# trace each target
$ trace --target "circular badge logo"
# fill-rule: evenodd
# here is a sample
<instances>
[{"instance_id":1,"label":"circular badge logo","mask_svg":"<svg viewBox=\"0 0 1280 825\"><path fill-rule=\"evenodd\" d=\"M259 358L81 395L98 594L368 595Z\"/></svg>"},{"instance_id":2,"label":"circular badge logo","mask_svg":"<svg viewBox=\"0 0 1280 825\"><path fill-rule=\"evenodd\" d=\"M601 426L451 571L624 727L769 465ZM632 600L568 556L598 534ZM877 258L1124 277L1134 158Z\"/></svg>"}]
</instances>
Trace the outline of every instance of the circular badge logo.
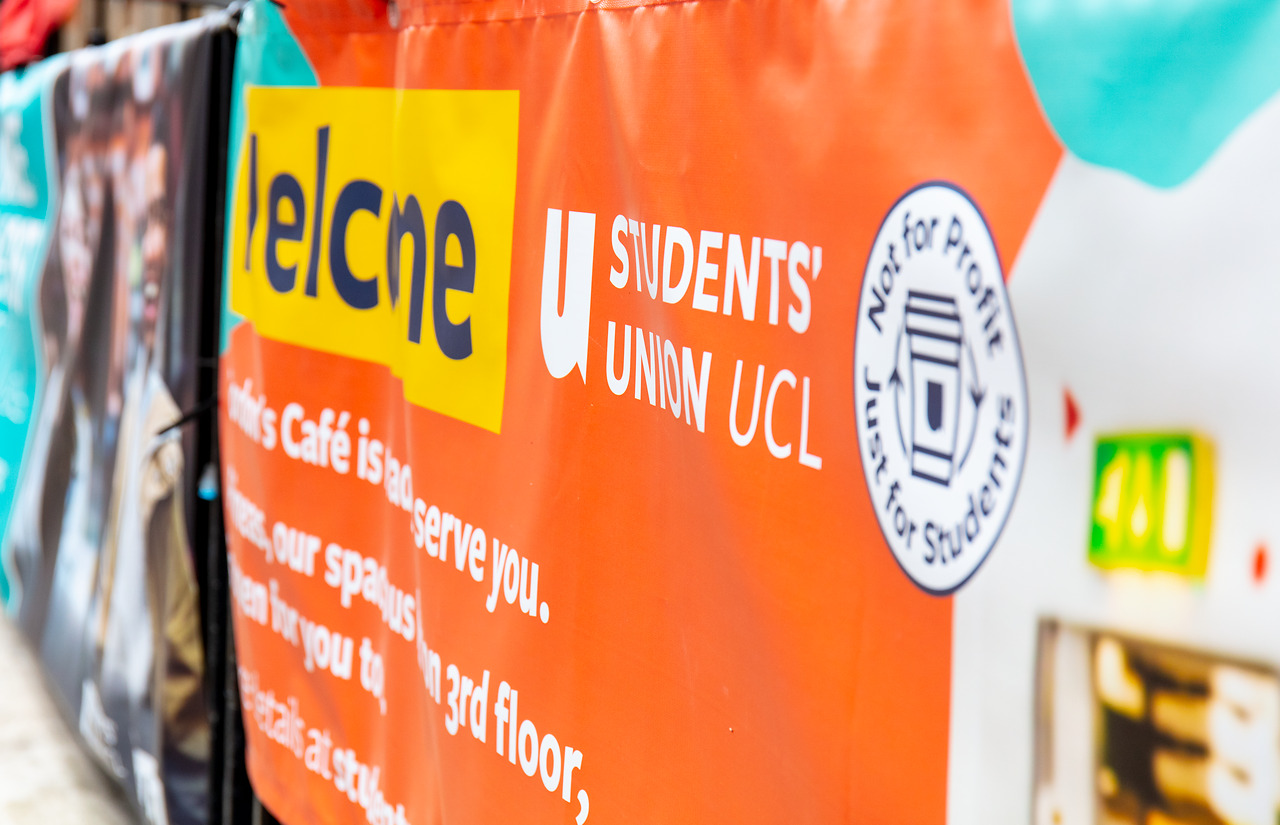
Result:
<instances>
[{"instance_id":1,"label":"circular badge logo","mask_svg":"<svg viewBox=\"0 0 1280 825\"><path fill-rule=\"evenodd\" d=\"M899 565L916 584L930 593L947 594L965 583L991 551L1011 510L1024 466L1028 423L1027 392L1019 344L996 248L983 216L965 193L946 183L930 183L911 190L889 211L877 234L863 278L854 349L854 395L858 442L868 488L879 525Z\"/></svg>"}]
</instances>

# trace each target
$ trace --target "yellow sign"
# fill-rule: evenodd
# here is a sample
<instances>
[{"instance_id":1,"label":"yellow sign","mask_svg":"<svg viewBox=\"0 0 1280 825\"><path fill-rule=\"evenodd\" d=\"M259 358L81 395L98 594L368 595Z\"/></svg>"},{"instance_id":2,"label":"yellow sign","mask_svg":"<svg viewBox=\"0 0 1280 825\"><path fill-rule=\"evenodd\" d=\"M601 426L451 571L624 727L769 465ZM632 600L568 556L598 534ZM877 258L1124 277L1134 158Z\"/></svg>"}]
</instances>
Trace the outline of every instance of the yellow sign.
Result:
<instances>
[{"instance_id":1,"label":"yellow sign","mask_svg":"<svg viewBox=\"0 0 1280 825\"><path fill-rule=\"evenodd\" d=\"M262 336L309 348L384 364L403 380L405 400L495 432L501 428L505 381L518 128L518 92L344 88L249 88L247 95L247 126L231 222L231 308L251 321Z\"/></svg>"},{"instance_id":2,"label":"yellow sign","mask_svg":"<svg viewBox=\"0 0 1280 825\"><path fill-rule=\"evenodd\" d=\"M1190 433L1134 434L1099 438L1096 445L1094 489L1089 554L1091 561L1100 567L1166 571L1195 579L1203 578L1207 567L1213 496L1213 446L1207 439Z\"/></svg>"}]
</instances>

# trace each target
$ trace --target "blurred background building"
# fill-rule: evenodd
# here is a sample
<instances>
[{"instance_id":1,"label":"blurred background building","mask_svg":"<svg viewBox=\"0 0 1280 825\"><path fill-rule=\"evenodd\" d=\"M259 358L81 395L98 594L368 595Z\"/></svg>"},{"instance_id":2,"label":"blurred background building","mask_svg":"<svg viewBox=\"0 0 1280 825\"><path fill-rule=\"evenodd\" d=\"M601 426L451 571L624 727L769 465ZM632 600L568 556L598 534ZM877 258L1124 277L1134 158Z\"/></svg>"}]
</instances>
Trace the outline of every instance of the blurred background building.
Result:
<instances>
[{"instance_id":1,"label":"blurred background building","mask_svg":"<svg viewBox=\"0 0 1280 825\"><path fill-rule=\"evenodd\" d=\"M55 53L98 44L159 26L194 18L226 5L177 2L166 0L3 0L0 4L0 69L8 70Z\"/></svg>"}]
</instances>

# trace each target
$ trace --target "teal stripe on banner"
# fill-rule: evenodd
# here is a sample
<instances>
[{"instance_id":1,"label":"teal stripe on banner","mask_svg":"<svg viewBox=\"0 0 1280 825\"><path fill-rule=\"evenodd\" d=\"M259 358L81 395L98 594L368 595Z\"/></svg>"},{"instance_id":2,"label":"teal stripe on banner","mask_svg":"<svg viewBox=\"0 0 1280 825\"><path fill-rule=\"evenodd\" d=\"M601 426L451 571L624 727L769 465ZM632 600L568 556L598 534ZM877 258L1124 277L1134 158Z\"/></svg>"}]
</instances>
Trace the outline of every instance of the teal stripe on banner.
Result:
<instances>
[{"instance_id":1,"label":"teal stripe on banner","mask_svg":"<svg viewBox=\"0 0 1280 825\"><path fill-rule=\"evenodd\" d=\"M60 58L39 63L21 71L0 74L0 546L3 542L22 471L22 464L44 383L39 306L39 286L54 228L57 182L50 104L53 79L64 63ZM7 552L0 568L0 601L8 603L12 586Z\"/></svg>"},{"instance_id":2,"label":"teal stripe on banner","mask_svg":"<svg viewBox=\"0 0 1280 825\"><path fill-rule=\"evenodd\" d=\"M1173 187L1185 181L1207 161L1240 123L1280 89L1280 4L1265 0L1012 0L1014 24L1021 54L1046 116L1068 150L1086 161L1121 170L1157 187Z\"/></svg>"}]
</instances>

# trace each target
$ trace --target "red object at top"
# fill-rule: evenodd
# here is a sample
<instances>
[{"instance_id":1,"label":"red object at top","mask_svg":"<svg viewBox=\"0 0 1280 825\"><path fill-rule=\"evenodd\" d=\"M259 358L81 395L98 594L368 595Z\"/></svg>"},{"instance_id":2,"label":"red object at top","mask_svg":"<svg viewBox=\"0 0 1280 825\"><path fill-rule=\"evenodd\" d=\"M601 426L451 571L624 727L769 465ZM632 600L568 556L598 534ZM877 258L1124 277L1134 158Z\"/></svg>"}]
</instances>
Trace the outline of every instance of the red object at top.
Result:
<instances>
[{"instance_id":1,"label":"red object at top","mask_svg":"<svg viewBox=\"0 0 1280 825\"><path fill-rule=\"evenodd\" d=\"M69 19L77 4L77 0L3 0L0 4L0 69L8 70L39 59L43 56L44 45L51 33Z\"/></svg>"}]
</instances>

